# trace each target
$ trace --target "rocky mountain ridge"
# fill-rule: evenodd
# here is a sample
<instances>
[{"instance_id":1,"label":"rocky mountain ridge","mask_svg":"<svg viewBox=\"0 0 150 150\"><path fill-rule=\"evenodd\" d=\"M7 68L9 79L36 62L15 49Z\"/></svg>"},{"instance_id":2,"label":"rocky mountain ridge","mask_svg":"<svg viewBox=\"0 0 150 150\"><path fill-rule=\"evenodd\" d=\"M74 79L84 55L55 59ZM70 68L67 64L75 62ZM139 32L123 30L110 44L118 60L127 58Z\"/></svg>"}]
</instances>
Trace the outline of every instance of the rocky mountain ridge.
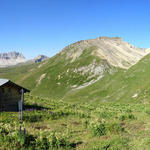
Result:
<instances>
[{"instance_id":1,"label":"rocky mountain ridge","mask_svg":"<svg viewBox=\"0 0 150 150\"><path fill-rule=\"evenodd\" d=\"M72 44L64 48L64 49L59 53L63 55L65 52L66 56L66 60L71 59L71 63L73 62L82 55L85 50L90 48L91 47L95 47L95 49L92 53L91 51L91 55L95 55L99 57L99 58L107 61L110 65L121 68L126 69L127 69L134 65L135 64L142 58L146 55L150 53L150 49L139 48L132 45L127 42L125 42L122 38L118 37L99 37L95 39L82 40ZM21 53L17 52L10 52L8 53L0 53L0 67L5 67L15 65L17 64L26 62L26 60L24 56ZM39 56L31 60L31 61L36 63L41 62L48 59L48 57L44 55L39 55Z\"/></svg>"},{"instance_id":2,"label":"rocky mountain ridge","mask_svg":"<svg viewBox=\"0 0 150 150\"><path fill-rule=\"evenodd\" d=\"M145 87L149 85L149 65L150 55L149 53L150 49L137 48L120 38L116 38L100 37L100 38L85 40L74 43L66 47L56 55L50 58L46 61L41 63L25 63L21 67L20 65L12 67L11 69L0 69L0 78L8 78L25 87L32 90L32 94L47 97L58 99L59 98L71 99L72 100L78 96L78 99L86 99L90 99L107 101L115 95L114 99L116 100L121 99L120 95L124 96L129 95L130 88L134 89L130 94L131 98L136 96L145 81ZM76 95L77 91L79 93ZM125 92L126 89L126 94L124 94Z\"/></svg>"},{"instance_id":3,"label":"rocky mountain ridge","mask_svg":"<svg viewBox=\"0 0 150 150\"><path fill-rule=\"evenodd\" d=\"M1 69L3 67L11 66L21 63L25 62L27 60L25 58L21 53L17 52L13 51L15 52L1 53L0 54L0 65Z\"/></svg>"},{"instance_id":4,"label":"rocky mountain ridge","mask_svg":"<svg viewBox=\"0 0 150 150\"><path fill-rule=\"evenodd\" d=\"M50 57L48 57L44 55L40 55L38 56L32 60L36 63L42 62L48 59Z\"/></svg>"},{"instance_id":5,"label":"rocky mountain ridge","mask_svg":"<svg viewBox=\"0 0 150 150\"><path fill-rule=\"evenodd\" d=\"M68 51L67 58L70 58L71 56L72 62L77 58L83 53L83 51L92 46L93 46L97 49L92 54L99 56L101 59L105 59L106 60L113 66L125 69L127 69L134 65L135 64L142 58L146 55L150 53L150 49L139 48L132 45L127 42L125 42L122 38L118 37L99 37L95 39L83 40L79 41L68 46L63 49L62 53L65 52L66 49L70 49L70 51Z\"/></svg>"},{"instance_id":6,"label":"rocky mountain ridge","mask_svg":"<svg viewBox=\"0 0 150 150\"><path fill-rule=\"evenodd\" d=\"M48 57L44 55L40 55L36 57L35 58L30 60L26 60L26 58L21 53L17 52L13 51L15 52L1 53L0 54L0 68L8 67L9 66L13 66L19 64L31 62L34 63L32 62L37 63L42 62L48 59L50 57Z\"/></svg>"}]
</instances>

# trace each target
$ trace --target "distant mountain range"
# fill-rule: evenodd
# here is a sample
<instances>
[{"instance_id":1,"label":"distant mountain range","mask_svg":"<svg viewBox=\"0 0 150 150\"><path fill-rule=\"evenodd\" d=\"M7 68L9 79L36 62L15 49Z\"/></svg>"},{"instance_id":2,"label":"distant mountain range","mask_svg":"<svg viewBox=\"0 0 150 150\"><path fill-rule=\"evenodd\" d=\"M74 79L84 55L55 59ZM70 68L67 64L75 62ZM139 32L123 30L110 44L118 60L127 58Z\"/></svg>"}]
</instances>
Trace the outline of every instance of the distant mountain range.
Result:
<instances>
[{"instance_id":1,"label":"distant mountain range","mask_svg":"<svg viewBox=\"0 0 150 150\"><path fill-rule=\"evenodd\" d=\"M26 61L25 57L20 53L18 52L10 52L8 53L0 53L0 67L4 67L19 64L17 63L22 63Z\"/></svg>"},{"instance_id":2,"label":"distant mountain range","mask_svg":"<svg viewBox=\"0 0 150 150\"><path fill-rule=\"evenodd\" d=\"M13 66L19 64L25 63L30 61L31 62L35 62L35 63L44 61L44 60L48 59L48 57L44 55L39 55L39 56L35 58L30 60L26 60L22 53L17 52L13 51L15 52L4 53L0 53L0 68L8 67L9 66Z\"/></svg>"}]
</instances>

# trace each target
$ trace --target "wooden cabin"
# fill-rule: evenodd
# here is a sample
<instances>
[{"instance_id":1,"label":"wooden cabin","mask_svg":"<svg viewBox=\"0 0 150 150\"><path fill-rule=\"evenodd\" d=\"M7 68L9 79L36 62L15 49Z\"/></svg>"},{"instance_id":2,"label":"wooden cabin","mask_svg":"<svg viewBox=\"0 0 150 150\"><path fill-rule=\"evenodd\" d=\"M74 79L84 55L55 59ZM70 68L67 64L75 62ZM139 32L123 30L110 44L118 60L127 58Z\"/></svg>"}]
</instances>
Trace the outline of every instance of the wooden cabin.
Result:
<instances>
[{"instance_id":1,"label":"wooden cabin","mask_svg":"<svg viewBox=\"0 0 150 150\"><path fill-rule=\"evenodd\" d=\"M7 79L0 79L0 111L18 111L19 107L18 106L20 100L21 102L21 100L24 95L24 93L29 92L30 92L29 90L19 85L18 85L11 81Z\"/></svg>"}]
</instances>

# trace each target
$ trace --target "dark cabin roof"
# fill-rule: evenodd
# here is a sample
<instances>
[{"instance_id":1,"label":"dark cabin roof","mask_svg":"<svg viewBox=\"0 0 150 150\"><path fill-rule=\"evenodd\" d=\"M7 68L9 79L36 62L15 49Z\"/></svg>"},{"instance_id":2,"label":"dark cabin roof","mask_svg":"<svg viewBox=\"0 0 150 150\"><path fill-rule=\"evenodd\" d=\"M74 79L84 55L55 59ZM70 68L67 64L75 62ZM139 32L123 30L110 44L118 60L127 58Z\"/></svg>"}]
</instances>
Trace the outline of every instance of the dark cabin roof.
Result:
<instances>
[{"instance_id":1,"label":"dark cabin roof","mask_svg":"<svg viewBox=\"0 0 150 150\"><path fill-rule=\"evenodd\" d=\"M23 89L24 91L24 93L29 92L31 91L21 86L16 84L8 79L1 79L0 77L0 87L1 87L7 84L7 85L14 86L20 90Z\"/></svg>"}]
</instances>

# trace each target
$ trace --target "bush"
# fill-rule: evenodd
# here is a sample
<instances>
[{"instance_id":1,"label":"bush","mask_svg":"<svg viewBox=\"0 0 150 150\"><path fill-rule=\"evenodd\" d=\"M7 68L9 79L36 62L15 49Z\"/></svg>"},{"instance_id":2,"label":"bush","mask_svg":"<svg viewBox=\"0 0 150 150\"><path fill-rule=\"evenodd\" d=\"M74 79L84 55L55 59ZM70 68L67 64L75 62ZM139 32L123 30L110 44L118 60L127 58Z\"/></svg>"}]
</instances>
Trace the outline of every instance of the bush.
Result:
<instances>
[{"instance_id":1,"label":"bush","mask_svg":"<svg viewBox=\"0 0 150 150\"><path fill-rule=\"evenodd\" d=\"M69 142L66 137L62 136L56 136L55 133L52 133L49 137L43 136L39 136L39 137L31 135L26 133L26 134L22 131L19 130L9 131L6 129L2 127L0 127L0 143L3 143L2 148L5 149L11 150L13 149L18 150L23 149L21 150L28 149L35 150L33 149L41 150L56 149L63 148L67 149L71 149L74 147L71 145L75 144Z\"/></svg>"},{"instance_id":2,"label":"bush","mask_svg":"<svg viewBox=\"0 0 150 150\"><path fill-rule=\"evenodd\" d=\"M122 127L122 125L118 123L114 122L116 123L112 122L114 123L103 123L95 122L97 123L93 123L90 125L90 129L92 136L102 136L107 134L108 132L112 134L112 133L117 134L125 131L124 127Z\"/></svg>"},{"instance_id":3,"label":"bush","mask_svg":"<svg viewBox=\"0 0 150 150\"><path fill-rule=\"evenodd\" d=\"M70 144L66 139L66 137L60 136L62 137L57 137L55 134L55 132L51 134L53 135L50 136L50 146L51 148L55 148L68 147L70 146Z\"/></svg>"},{"instance_id":4,"label":"bush","mask_svg":"<svg viewBox=\"0 0 150 150\"><path fill-rule=\"evenodd\" d=\"M89 121L88 120L84 120L82 123L84 128L88 128Z\"/></svg>"},{"instance_id":5,"label":"bush","mask_svg":"<svg viewBox=\"0 0 150 150\"><path fill-rule=\"evenodd\" d=\"M36 138L34 136L27 134L25 134L21 131L9 131L6 129L2 127L1 126L0 135L0 143L3 143L3 147L5 150L5 148L10 149L14 149L27 148L29 149L32 148L32 150L35 146L36 142Z\"/></svg>"},{"instance_id":6,"label":"bush","mask_svg":"<svg viewBox=\"0 0 150 150\"><path fill-rule=\"evenodd\" d=\"M108 125L108 128L107 128L110 133L120 133L124 131L125 130L121 125L121 124L116 123L112 123Z\"/></svg>"},{"instance_id":7,"label":"bush","mask_svg":"<svg viewBox=\"0 0 150 150\"><path fill-rule=\"evenodd\" d=\"M32 136L34 135L25 134L22 132L18 131L15 137L14 137L17 143L16 144L20 146L18 147L30 148L28 147L32 148L30 147L34 148L36 143L36 137Z\"/></svg>"},{"instance_id":8,"label":"bush","mask_svg":"<svg viewBox=\"0 0 150 150\"><path fill-rule=\"evenodd\" d=\"M130 113L128 114L124 114L119 117L119 120L123 121L127 119L131 119L132 120L136 119L134 115Z\"/></svg>"},{"instance_id":9,"label":"bush","mask_svg":"<svg viewBox=\"0 0 150 150\"><path fill-rule=\"evenodd\" d=\"M50 144L47 138L46 137L42 137L42 138L37 140L36 145L37 149L40 150L48 150L50 146Z\"/></svg>"},{"instance_id":10,"label":"bush","mask_svg":"<svg viewBox=\"0 0 150 150\"><path fill-rule=\"evenodd\" d=\"M105 123L96 124L92 123L94 124L91 124L90 128L91 130L91 134L94 136L101 136L106 135L106 130L107 132Z\"/></svg>"}]
</instances>

